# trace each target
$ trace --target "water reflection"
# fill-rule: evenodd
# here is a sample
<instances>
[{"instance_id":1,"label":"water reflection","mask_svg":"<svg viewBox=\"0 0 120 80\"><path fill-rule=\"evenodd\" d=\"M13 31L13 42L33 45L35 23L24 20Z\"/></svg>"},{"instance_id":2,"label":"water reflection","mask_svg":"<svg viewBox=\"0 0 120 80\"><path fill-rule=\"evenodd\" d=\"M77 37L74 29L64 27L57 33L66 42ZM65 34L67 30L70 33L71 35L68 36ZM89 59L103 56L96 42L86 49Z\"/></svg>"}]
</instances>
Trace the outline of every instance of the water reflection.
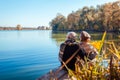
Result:
<instances>
[{"instance_id":1,"label":"water reflection","mask_svg":"<svg viewBox=\"0 0 120 80\"><path fill-rule=\"evenodd\" d=\"M61 42L64 42L66 37L67 32L55 32L57 33L52 33L52 38L57 42L55 43L59 46ZM116 45L120 46L120 36L119 38L120 35L118 35L114 33L107 33L105 40L108 41L113 41ZM90 33L91 36L91 40L94 41L101 40L102 38L103 33ZM78 35L77 39L79 42L79 33L77 33Z\"/></svg>"}]
</instances>

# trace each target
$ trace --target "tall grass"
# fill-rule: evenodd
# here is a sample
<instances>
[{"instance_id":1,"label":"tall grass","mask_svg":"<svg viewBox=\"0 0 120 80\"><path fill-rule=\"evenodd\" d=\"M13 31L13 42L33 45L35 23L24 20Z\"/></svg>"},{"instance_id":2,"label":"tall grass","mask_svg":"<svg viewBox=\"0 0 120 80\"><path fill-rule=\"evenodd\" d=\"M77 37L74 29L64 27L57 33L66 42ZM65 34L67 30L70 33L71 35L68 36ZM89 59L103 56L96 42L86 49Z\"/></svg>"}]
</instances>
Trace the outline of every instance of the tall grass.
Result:
<instances>
[{"instance_id":1,"label":"tall grass","mask_svg":"<svg viewBox=\"0 0 120 80\"><path fill-rule=\"evenodd\" d=\"M96 61L92 62L88 62L87 59L88 58L85 58L85 62L79 59L77 59L77 61L75 65L75 71L71 71L71 70L68 69L68 73L70 71L70 74L69 75L72 80L76 80L74 79L79 80L120 80L120 51L118 50L113 42L108 42L110 43L108 47L107 48L108 51L104 51L107 52L108 52L107 54L109 54L110 57L107 58L108 63L107 64L106 62L107 66L106 68L105 65L104 60L106 59L105 54L106 56L106 53L102 53L104 54L99 55L99 57L96 57Z\"/></svg>"},{"instance_id":2,"label":"tall grass","mask_svg":"<svg viewBox=\"0 0 120 80\"><path fill-rule=\"evenodd\" d=\"M97 49L99 53L96 58L95 60L91 61L88 62L87 60L89 59L85 58L85 61L83 61L78 58L76 63L75 66L75 71L71 71L71 70L67 68L68 70L69 76L70 76L72 80L76 80L74 79L79 80L120 80L120 51L119 46L117 46L113 43L115 42L110 41L112 42L105 42L105 40L106 32L104 32L103 36L101 41L92 42L91 44ZM105 61L107 58L107 63L104 63L104 59ZM70 74L69 72L70 70ZM105 46L106 45L108 46ZM105 66L106 65L108 66Z\"/></svg>"}]
</instances>

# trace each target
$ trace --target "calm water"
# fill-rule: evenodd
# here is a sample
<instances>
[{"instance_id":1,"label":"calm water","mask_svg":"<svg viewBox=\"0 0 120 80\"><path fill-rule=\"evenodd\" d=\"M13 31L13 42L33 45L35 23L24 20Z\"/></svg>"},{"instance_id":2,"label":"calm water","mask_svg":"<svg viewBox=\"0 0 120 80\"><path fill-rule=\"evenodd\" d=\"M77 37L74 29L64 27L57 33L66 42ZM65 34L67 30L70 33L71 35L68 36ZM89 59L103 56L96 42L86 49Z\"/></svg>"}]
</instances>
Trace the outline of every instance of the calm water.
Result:
<instances>
[{"instance_id":1,"label":"calm water","mask_svg":"<svg viewBox=\"0 0 120 80\"><path fill-rule=\"evenodd\" d=\"M0 31L0 80L34 80L41 76L42 75L46 73L51 69L56 68L58 65L59 67L58 56L58 46L56 46L56 42L51 37L51 31Z\"/></svg>"},{"instance_id":2,"label":"calm water","mask_svg":"<svg viewBox=\"0 0 120 80\"><path fill-rule=\"evenodd\" d=\"M64 41L65 39L66 33L53 33L53 35L51 31L0 31L0 80L34 80L41 76L42 75L59 66L60 65L58 59L58 55L59 47L60 43ZM108 40L113 40L117 41L118 45L120 46L120 35L108 34L106 38ZM97 33L99 34L91 34L93 40L100 40L102 35L103 34Z\"/></svg>"}]
</instances>

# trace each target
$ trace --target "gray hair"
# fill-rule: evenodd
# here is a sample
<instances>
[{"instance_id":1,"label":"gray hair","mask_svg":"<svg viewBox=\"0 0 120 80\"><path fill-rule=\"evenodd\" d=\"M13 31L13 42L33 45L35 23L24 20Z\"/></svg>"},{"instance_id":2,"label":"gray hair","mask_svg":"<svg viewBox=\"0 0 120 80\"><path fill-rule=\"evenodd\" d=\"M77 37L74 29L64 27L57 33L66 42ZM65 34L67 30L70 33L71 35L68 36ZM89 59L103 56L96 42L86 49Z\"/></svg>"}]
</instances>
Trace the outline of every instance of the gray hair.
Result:
<instances>
[{"instance_id":1,"label":"gray hair","mask_svg":"<svg viewBox=\"0 0 120 80\"><path fill-rule=\"evenodd\" d=\"M77 34L74 32L68 32L67 35L67 39L76 39Z\"/></svg>"}]
</instances>

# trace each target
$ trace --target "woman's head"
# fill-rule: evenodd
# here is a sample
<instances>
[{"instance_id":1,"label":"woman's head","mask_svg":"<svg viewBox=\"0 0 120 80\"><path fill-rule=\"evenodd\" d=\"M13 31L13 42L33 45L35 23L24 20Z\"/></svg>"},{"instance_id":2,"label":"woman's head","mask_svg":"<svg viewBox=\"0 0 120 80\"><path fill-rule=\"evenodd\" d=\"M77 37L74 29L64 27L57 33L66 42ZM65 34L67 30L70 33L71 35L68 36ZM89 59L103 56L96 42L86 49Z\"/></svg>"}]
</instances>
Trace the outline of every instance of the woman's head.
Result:
<instances>
[{"instance_id":1,"label":"woman's head","mask_svg":"<svg viewBox=\"0 0 120 80\"><path fill-rule=\"evenodd\" d=\"M66 39L72 39L76 40L76 38L77 34L74 32L68 32L66 37L68 38Z\"/></svg>"},{"instance_id":2,"label":"woman's head","mask_svg":"<svg viewBox=\"0 0 120 80\"><path fill-rule=\"evenodd\" d=\"M90 35L90 34L85 31L82 31L80 34L80 40L83 41L90 41L91 36Z\"/></svg>"}]
</instances>

